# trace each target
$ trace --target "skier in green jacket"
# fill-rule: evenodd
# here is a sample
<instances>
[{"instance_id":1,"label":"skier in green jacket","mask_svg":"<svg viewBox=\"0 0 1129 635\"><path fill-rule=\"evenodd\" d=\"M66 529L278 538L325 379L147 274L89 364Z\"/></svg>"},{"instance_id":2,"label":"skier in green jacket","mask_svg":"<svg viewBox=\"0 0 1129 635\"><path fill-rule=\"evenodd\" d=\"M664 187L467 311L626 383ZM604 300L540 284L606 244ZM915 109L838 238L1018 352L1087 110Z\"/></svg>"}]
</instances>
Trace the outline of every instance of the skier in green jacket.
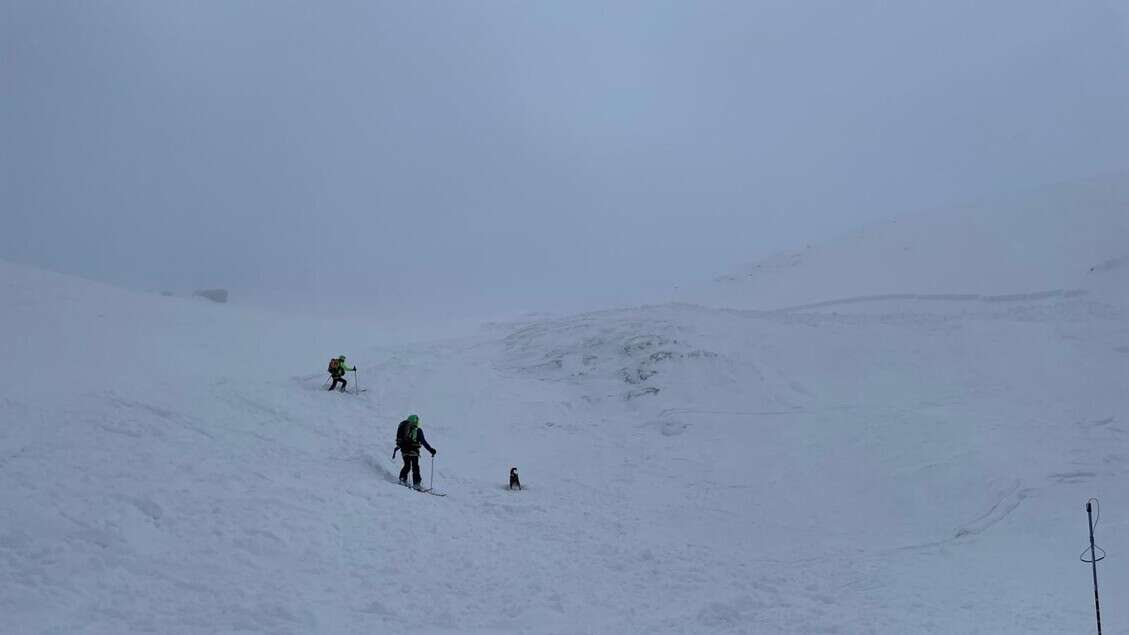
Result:
<instances>
[{"instance_id":1,"label":"skier in green jacket","mask_svg":"<svg viewBox=\"0 0 1129 635\"><path fill-rule=\"evenodd\" d=\"M344 377L346 371L356 371L356 367L350 368L345 365L346 355L340 355L339 357L331 359L329 364L328 371L333 379L333 383L328 390L333 391L340 382L341 386L340 391L344 392L347 385L347 381Z\"/></svg>"}]
</instances>

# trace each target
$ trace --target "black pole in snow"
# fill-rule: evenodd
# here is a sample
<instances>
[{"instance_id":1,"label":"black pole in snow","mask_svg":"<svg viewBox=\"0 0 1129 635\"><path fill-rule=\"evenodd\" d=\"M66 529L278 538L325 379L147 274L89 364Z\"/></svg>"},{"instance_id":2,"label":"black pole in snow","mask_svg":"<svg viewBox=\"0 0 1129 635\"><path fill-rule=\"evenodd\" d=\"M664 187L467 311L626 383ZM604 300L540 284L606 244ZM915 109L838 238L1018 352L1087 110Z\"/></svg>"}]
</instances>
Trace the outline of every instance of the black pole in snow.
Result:
<instances>
[{"instance_id":1,"label":"black pole in snow","mask_svg":"<svg viewBox=\"0 0 1129 635\"><path fill-rule=\"evenodd\" d=\"M1097 561L1095 550L1094 527L1092 508L1092 504L1089 500L1086 505L1086 509L1088 516L1091 559L1094 589L1097 626L1098 635L1101 635L1102 631L1100 613L1100 606L1098 590L1097 573L1096 565Z\"/></svg>"}]
</instances>

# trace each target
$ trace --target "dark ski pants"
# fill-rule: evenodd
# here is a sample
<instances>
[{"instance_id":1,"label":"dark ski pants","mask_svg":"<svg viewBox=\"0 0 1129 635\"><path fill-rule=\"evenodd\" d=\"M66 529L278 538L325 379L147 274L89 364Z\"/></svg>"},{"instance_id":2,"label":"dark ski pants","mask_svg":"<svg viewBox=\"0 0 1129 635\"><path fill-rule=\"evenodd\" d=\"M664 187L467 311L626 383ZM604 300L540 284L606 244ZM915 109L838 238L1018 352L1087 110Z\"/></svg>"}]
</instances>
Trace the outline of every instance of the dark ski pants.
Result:
<instances>
[{"instance_id":1,"label":"dark ski pants","mask_svg":"<svg viewBox=\"0 0 1129 635\"><path fill-rule=\"evenodd\" d=\"M343 391L347 385L347 380L342 376L333 376L333 382L329 389L327 389L331 391L335 389L340 382L341 388Z\"/></svg>"},{"instance_id":2,"label":"dark ski pants","mask_svg":"<svg viewBox=\"0 0 1129 635\"><path fill-rule=\"evenodd\" d=\"M401 482L406 482L409 471L412 473L413 483L417 486L421 485L422 479L419 463L419 455L414 455L402 454L403 461L404 465L400 473L399 478Z\"/></svg>"}]
</instances>

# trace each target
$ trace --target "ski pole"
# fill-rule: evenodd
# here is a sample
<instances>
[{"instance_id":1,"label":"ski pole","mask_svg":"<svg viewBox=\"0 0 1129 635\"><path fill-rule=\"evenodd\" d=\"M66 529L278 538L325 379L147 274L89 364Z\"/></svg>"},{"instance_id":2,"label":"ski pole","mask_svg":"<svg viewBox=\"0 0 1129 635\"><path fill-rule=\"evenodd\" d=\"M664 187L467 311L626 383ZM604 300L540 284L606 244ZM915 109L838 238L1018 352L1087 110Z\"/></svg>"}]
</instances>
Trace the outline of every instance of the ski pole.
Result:
<instances>
[{"instance_id":1,"label":"ski pole","mask_svg":"<svg viewBox=\"0 0 1129 635\"><path fill-rule=\"evenodd\" d=\"M356 366L353 370L354 376L354 394L359 394L361 391L358 378Z\"/></svg>"},{"instance_id":2,"label":"ski pole","mask_svg":"<svg viewBox=\"0 0 1129 635\"><path fill-rule=\"evenodd\" d=\"M1086 502L1086 511L1088 516L1089 532L1089 544L1090 557L1089 562L1092 566L1093 583L1094 589L1096 618L1098 635L1102 633L1098 587L1097 570L1096 565L1099 560L1104 559L1096 556L1097 547L1095 547L1093 510L1091 502L1096 502L1092 499Z\"/></svg>"},{"instance_id":3,"label":"ski pole","mask_svg":"<svg viewBox=\"0 0 1129 635\"><path fill-rule=\"evenodd\" d=\"M430 485L429 489L434 490L434 471L435 455L436 454L432 453L431 458L431 468L430 481Z\"/></svg>"}]
</instances>

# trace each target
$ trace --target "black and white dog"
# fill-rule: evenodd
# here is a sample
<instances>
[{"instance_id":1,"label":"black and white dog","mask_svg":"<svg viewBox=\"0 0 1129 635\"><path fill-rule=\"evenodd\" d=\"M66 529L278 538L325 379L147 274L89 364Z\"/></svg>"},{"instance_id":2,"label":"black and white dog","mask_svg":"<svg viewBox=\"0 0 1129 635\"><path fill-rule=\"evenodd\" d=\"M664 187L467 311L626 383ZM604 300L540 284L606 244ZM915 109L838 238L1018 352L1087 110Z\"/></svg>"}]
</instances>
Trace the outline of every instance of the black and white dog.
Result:
<instances>
[{"instance_id":1,"label":"black and white dog","mask_svg":"<svg viewBox=\"0 0 1129 635\"><path fill-rule=\"evenodd\" d=\"M511 490L515 489L521 490L522 488L516 467L512 467L509 473L509 489Z\"/></svg>"}]
</instances>

